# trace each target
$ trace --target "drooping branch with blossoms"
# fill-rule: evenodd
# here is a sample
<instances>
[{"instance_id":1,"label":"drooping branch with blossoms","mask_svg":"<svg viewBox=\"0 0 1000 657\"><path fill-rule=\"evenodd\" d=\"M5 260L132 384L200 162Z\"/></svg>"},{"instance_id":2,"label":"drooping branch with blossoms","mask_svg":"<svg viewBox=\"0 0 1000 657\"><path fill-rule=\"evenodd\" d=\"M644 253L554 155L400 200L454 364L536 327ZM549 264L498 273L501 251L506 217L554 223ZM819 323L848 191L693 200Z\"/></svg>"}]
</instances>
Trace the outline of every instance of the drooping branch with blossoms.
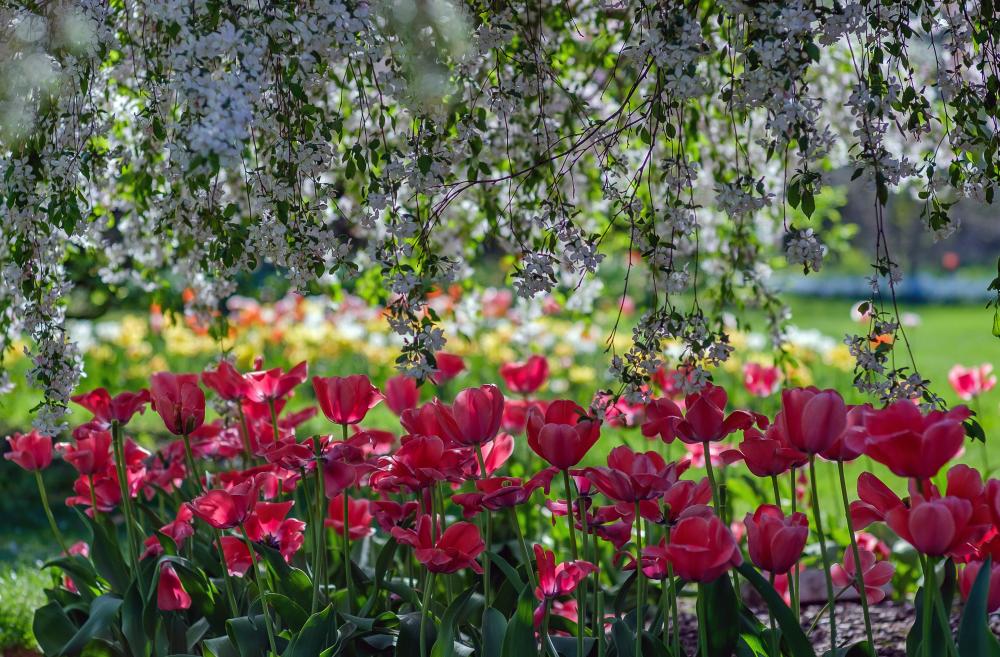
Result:
<instances>
[{"instance_id":1,"label":"drooping branch with blossoms","mask_svg":"<svg viewBox=\"0 0 1000 657\"><path fill-rule=\"evenodd\" d=\"M553 299L585 314L603 285L597 274L608 253L629 252L626 291L644 300L631 347L610 363L630 401L645 401L646 382L664 363L663 344L678 341L689 393L706 383L705 367L724 361L731 351L723 310L760 306L780 349L786 311L768 279L773 255L808 272L818 270L833 238L813 215L830 171L847 167L870 186L877 227L869 332L848 339L859 366L855 385L884 401L925 395L928 405L940 405L909 356L894 293L902 273L886 235L882 212L892 192L914 193L921 201L924 224L940 236L957 228L949 210L961 197L992 203L997 185L997 26L991 4L872 0L832 4L809 0L778 2L483 3L447 0L274 2L265 5L144 0L125 3L11 3L0 9L0 215L2 278L0 293L0 348L5 353L27 338L33 384L46 393L36 425L48 434L60 427L81 372L79 351L65 328L66 307L80 268L115 292L155 292L166 306L212 322L240 276L266 263L283 271L298 289L352 289L387 307L389 323L405 340L399 366L420 379L430 374L447 335L428 308L428 295L453 283L471 284L469 273L484 256L512 255L509 284L531 304Z\"/></svg>"}]
</instances>

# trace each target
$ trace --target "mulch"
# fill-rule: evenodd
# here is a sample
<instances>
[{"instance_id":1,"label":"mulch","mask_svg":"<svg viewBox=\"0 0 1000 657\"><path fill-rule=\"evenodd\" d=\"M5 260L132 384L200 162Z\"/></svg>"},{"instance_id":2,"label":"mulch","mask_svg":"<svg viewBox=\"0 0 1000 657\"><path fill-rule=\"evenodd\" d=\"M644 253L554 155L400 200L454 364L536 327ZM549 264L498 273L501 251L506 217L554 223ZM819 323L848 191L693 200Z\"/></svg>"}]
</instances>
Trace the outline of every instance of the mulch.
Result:
<instances>
[{"instance_id":1,"label":"mulch","mask_svg":"<svg viewBox=\"0 0 1000 657\"><path fill-rule=\"evenodd\" d=\"M905 657L906 636L912 626L914 618L913 604L887 601L870 607L873 630L878 649L878 657ZM861 605L855 602L838 603L837 623L838 645L849 645L865 639L865 629ZM685 651L690 655L697 653L697 622L694 614L681 612L681 636ZM818 655L829 649L829 616L825 612L810 636ZM808 629L815 615L823 609L821 605L803 607L803 630ZM992 631L1000 638L1000 612L990 617ZM767 609L754 610L763 623L767 623ZM957 631L959 619L957 615L952 618L953 629Z\"/></svg>"}]
</instances>

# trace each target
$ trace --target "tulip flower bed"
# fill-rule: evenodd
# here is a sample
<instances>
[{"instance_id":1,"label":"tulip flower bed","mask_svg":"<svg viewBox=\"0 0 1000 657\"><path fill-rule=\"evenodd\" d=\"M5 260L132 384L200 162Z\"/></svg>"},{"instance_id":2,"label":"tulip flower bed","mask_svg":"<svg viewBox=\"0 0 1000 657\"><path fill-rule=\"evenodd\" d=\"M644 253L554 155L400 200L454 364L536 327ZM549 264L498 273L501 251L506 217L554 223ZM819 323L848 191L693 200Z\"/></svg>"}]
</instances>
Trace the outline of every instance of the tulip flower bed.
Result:
<instances>
[{"instance_id":1,"label":"tulip flower bed","mask_svg":"<svg viewBox=\"0 0 1000 657\"><path fill-rule=\"evenodd\" d=\"M922 576L905 650L912 657L981 657L1000 654L986 618L1000 603L1000 482L953 460L964 448L968 409L924 410L906 400L881 409L847 405L836 390L785 388L776 416L728 408L727 391L710 383L683 398L670 398L674 378L663 376L660 396L641 406L598 397L588 409L571 400L535 398L550 371L546 359L535 357L500 370L508 395L492 384L464 389L449 401L420 403L416 381L394 376L379 391L365 375L311 378L318 407L288 412L287 401L308 380L307 365L241 373L227 362L199 374L154 373L148 389L112 395L100 388L73 398L93 415L61 443L36 433L12 435L7 458L35 474L42 503L63 555L47 565L63 575L35 616L35 635L46 656L87 654L324 657L339 655L618 657L875 655L885 638L872 631L872 606L883 600L895 566L885 545L863 530L880 523L918 553ZM40 473L57 454L78 471L72 504L89 530L89 541L69 545L59 532ZM174 439L151 452L129 437L129 424L150 405ZM828 606L807 614L802 605L801 571L821 567ZM370 410L383 401L399 419L403 435L364 426ZM744 517L737 517L732 489L737 480L751 482L761 497ZM885 465L898 480L884 481L869 471L849 482L843 464L861 459ZM617 425L637 422L651 449L636 452L617 436ZM865 627L864 640L848 643L838 631L848 613ZM297 427L321 412L332 434L297 436ZM819 495L817 469L836 473L838 496ZM837 517L850 529L841 545L825 525ZM813 640L812 627L821 616L829 621L823 644ZM206 423L206 389L223 414ZM948 622L962 600L960 626L953 634ZM697 615L693 642L681 617ZM837 601L859 591L857 608ZM704 478L692 475L695 460L707 468ZM686 448L681 459L669 458L678 442ZM440 362L438 384L451 374Z\"/></svg>"}]
</instances>

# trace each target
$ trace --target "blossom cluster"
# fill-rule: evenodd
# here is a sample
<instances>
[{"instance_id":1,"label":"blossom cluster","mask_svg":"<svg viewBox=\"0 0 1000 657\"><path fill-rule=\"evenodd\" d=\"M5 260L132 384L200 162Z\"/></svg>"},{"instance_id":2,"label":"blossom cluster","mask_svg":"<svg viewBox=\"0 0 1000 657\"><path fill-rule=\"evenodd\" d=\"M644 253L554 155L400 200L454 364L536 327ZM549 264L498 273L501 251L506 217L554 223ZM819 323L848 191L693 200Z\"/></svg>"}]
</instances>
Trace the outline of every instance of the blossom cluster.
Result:
<instances>
[{"instance_id":1,"label":"blossom cluster","mask_svg":"<svg viewBox=\"0 0 1000 657\"><path fill-rule=\"evenodd\" d=\"M361 282L373 302L390 308L390 325L405 341L401 369L423 378L447 337L427 310L430 293L469 276L482 257L500 252L512 256L511 287L527 299L557 291L585 312L608 254L629 250L643 269L649 318L690 342L682 364L692 367L726 358L724 335L702 335L731 306L762 305L777 342L786 313L768 281L769 256L784 253L786 264L818 271L825 252L816 205L831 168L850 166L874 191L878 238L872 264L888 275L896 265L881 215L891 191L910 189L923 203L922 220L939 237L954 227L949 210L961 197L993 202L998 174L992 162L996 57L986 13L945 3L712 2L509 3L487 9L461 1L383 3L337 0L250 5L144 0L130 3L15 3L0 15L0 172L0 263L0 349L25 336L37 368L31 379L46 395L38 427L53 433L60 425L80 373L77 352L66 333L64 311L79 271L94 272L111 291L192 289L191 310L207 321L235 289L233 281L263 265L280 269L299 290L347 289ZM649 377L644 336L658 330L648 325L614 371L627 386ZM892 398L925 385L868 369L864 375L888 380Z\"/></svg>"}]
</instances>

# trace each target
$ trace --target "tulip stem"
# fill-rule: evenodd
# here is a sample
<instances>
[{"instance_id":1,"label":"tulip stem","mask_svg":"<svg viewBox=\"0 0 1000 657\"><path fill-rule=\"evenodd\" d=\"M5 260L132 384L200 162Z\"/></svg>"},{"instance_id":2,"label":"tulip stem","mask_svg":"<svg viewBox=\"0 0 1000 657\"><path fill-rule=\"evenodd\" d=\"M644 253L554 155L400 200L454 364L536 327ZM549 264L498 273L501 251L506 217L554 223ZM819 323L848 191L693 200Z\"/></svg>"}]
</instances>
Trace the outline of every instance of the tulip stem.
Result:
<instances>
[{"instance_id":1,"label":"tulip stem","mask_svg":"<svg viewBox=\"0 0 1000 657\"><path fill-rule=\"evenodd\" d=\"M347 594L347 612L351 614L353 603L353 588L351 566L349 526L349 496L350 486L347 486L342 493L343 499L343 551L345 574L345 582ZM348 440L348 424L342 424L342 439L345 444Z\"/></svg>"},{"instance_id":2,"label":"tulip stem","mask_svg":"<svg viewBox=\"0 0 1000 657\"><path fill-rule=\"evenodd\" d=\"M62 551L65 555L69 556L68 548L64 538L58 527L51 509L40 470L34 470L35 478L44 510L54 536Z\"/></svg>"},{"instance_id":3,"label":"tulip stem","mask_svg":"<svg viewBox=\"0 0 1000 657\"><path fill-rule=\"evenodd\" d=\"M275 402L275 399L268 398L268 406L272 423L274 438L274 442L276 443L280 442L280 433ZM344 430L345 440L346 442L346 425L344 425Z\"/></svg>"},{"instance_id":4,"label":"tulip stem","mask_svg":"<svg viewBox=\"0 0 1000 657\"><path fill-rule=\"evenodd\" d=\"M318 610L321 593L321 584L325 583L326 555L325 537L326 532L324 524L325 508L325 486L322 462L322 447L319 435L314 436L316 488L315 532L314 530L315 548L313 571L313 614ZM346 532L348 525L346 516L343 523Z\"/></svg>"},{"instance_id":5,"label":"tulip stem","mask_svg":"<svg viewBox=\"0 0 1000 657\"><path fill-rule=\"evenodd\" d=\"M773 613L771 611L769 606L768 608L768 612L770 631L770 641L772 649L772 652L775 656L780 657L780 652ZM772 571L769 575L769 582L773 590L775 585L776 575Z\"/></svg>"},{"instance_id":6,"label":"tulip stem","mask_svg":"<svg viewBox=\"0 0 1000 657\"><path fill-rule=\"evenodd\" d=\"M672 655L680 655L680 629L678 603L676 587L676 582L672 563L667 559L667 572L669 580L669 600L671 615L672 643L673 647L672 651ZM671 532L669 520L665 526L665 544L669 546Z\"/></svg>"},{"instance_id":7,"label":"tulip stem","mask_svg":"<svg viewBox=\"0 0 1000 657\"><path fill-rule=\"evenodd\" d=\"M243 409L241 400L237 400L237 406L240 425L240 433L244 447L246 462L246 466L249 467L253 466L254 462L253 454L250 442L249 434L249 430Z\"/></svg>"},{"instance_id":8,"label":"tulip stem","mask_svg":"<svg viewBox=\"0 0 1000 657\"><path fill-rule=\"evenodd\" d=\"M850 510L850 504L847 489L843 461L837 461L840 485L850 540L852 553L855 565L855 578L859 593L865 624L866 635L872 654L877 654L871 622L868 602L864 580L864 576L861 566L860 554Z\"/></svg>"},{"instance_id":9,"label":"tulip stem","mask_svg":"<svg viewBox=\"0 0 1000 657\"><path fill-rule=\"evenodd\" d=\"M571 478L568 470L562 470L567 499L567 515L569 527L571 555L574 560L579 559L576 536L575 523L575 519L573 513L573 498Z\"/></svg>"},{"instance_id":10,"label":"tulip stem","mask_svg":"<svg viewBox=\"0 0 1000 657\"><path fill-rule=\"evenodd\" d=\"M799 580L800 568L798 562L794 566L789 579L789 591L792 604L792 608L797 618L801 617L801 611L799 593ZM797 511L796 471L794 466L789 470L791 515L794 515Z\"/></svg>"},{"instance_id":11,"label":"tulip stem","mask_svg":"<svg viewBox=\"0 0 1000 657\"><path fill-rule=\"evenodd\" d=\"M714 469L711 459L710 443L707 441L703 443L704 449L704 456L707 474L712 492L713 503L716 513L721 521L723 514L718 487L715 476Z\"/></svg>"},{"instance_id":12,"label":"tulip stem","mask_svg":"<svg viewBox=\"0 0 1000 657\"><path fill-rule=\"evenodd\" d=\"M643 620L643 616L645 599L645 576L642 564L643 536L642 528L643 524L640 512L640 504L637 500L635 503L635 520L637 536L636 564L637 582L636 615L636 626L635 649L634 653L636 657L641 657Z\"/></svg>"},{"instance_id":13,"label":"tulip stem","mask_svg":"<svg viewBox=\"0 0 1000 657\"><path fill-rule=\"evenodd\" d=\"M265 587L262 578L261 578L255 551L242 522L239 525L245 543L249 552L254 573L254 577L257 583L266 630L271 650L274 655L278 655L273 628L269 612L268 613Z\"/></svg>"},{"instance_id":14,"label":"tulip stem","mask_svg":"<svg viewBox=\"0 0 1000 657\"><path fill-rule=\"evenodd\" d=\"M921 560L924 572L922 608L923 615L922 622L922 627L921 654L927 657L934 657L932 652L930 639L931 633L932 610L936 586L934 570L934 564L933 557L927 554L926 558Z\"/></svg>"},{"instance_id":15,"label":"tulip stem","mask_svg":"<svg viewBox=\"0 0 1000 657\"><path fill-rule=\"evenodd\" d=\"M707 610L705 607L704 596L699 594L697 599L696 610L698 633L699 650L698 657L708 657L709 653L708 648L708 629Z\"/></svg>"},{"instance_id":16,"label":"tulip stem","mask_svg":"<svg viewBox=\"0 0 1000 657\"><path fill-rule=\"evenodd\" d=\"M191 446L189 434L183 433L183 439L184 447L189 469L194 477L197 485L201 492L205 492L205 487L194 459L192 447Z\"/></svg>"},{"instance_id":17,"label":"tulip stem","mask_svg":"<svg viewBox=\"0 0 1000 657\"><path fill-rule=\"evenodd\" d=\"M88 474L88 480L90 497L92 514L95 523L99 523L100 519L99 512L97 507L97 503L94 478L93 474Z\"/></svg>"},{"instance_id":18,"label":"tulip stem","mask_svg":"<svg viewBox=\"0 0 1000 657\"><path fill-rule=\"evenodd\" d=\"M508 511L510 515L511 521L521 548L529 581L533 591L537 586L535 575L535 569L532 563L531 554L527 547L522 530L521 530L518 517L514 507L508 507Z\"/></svg>"},{"instance_id":19,"label":"tulip stem","mask_svg":"<svg viewBox=\"0 0 1000 657\"><path fill-rule=\"evenodd\" d=\"M420 653L421 657L427 657L426 634L426 621L430 611L430 600L434 582L434 572L428 571L425 578L425 582L421 606L421 614L419 630Z\"/></svg>"},{"instance_id":20,"label":"tulip stem","mask_svg":"<svg viewBox=\"0 0 1000 657\"><path fill-rule=\"evenodd\" d=\"M549 634L550 609L551 603L546 599L540 635L543 646L542 652L548 653L552 657L559 657L559 653L555 649Z\"/></svg>"},{"instance_id":21,"label":"tulip stem","mask_svg":"<svg viewBox=\"0 0 1000 657\"><path fill-rule=\"evenodd\" d=\"M491 560L488 556L484 561L483 587L485 603L485 608L489 608L490 602L491 568ZM475 452L479 466L479 480L487 478L487 471L481 443L475 443ZM490 514L486 512L484 521L487 549L488 553L492 551L492 518Z\"/></svg>"},{"instance_id":22,"label":"tulip stem","mask_svg":"<svg viewBox=\"0 0 1000 657\"><path fill-rule=\"evenodd\" d=\"M576 534L572 485L571 478L568 469L562 471L563 475L567 499L567 517L569 526L571 553L573 560L579 560L579 555ZM583 627L582 623L578 622L577 627L577 657L583 657ZM578 621L580 621L579 612L581 611L578 603ZM548 642L547 633L544 638ZM578 602L580 597L578 592L577 596Z\"/></svg>"},{"instance_id":23,"label":"tulip stem","mask_svg":"<svg viewBox=\"0 0 1000 657\"><path fill-rule=\"evenodd\" d=\"M139 573L138 553L134 537L131 502L132 502L129 490L124 448L122 437L121 426L117 420L113 420L111 427L113 450L121 497L121 501L126 528L126 544L129 560L136 573ZM145 593L145 582L140 576L139 583L141 592Z\"/></svg>"},{"instance_id":24,"label":"tulip stem","mask_svg":"<svg viewBox=\"0 0 1000 657\"><path fill-rule=\"evenodd\" d=\"M221 539L221 531L213 528L216 543L221 561L225 587L231 612L231 618L236 617L238 610L233 590L231 578Z\"/></svg>"},{"instance_id":25,"label":"tulip stem","mask_svg":"<svg viewBox=\"0 0 1000 657\"><path fill-rule=\"evenodd\" d=\"M822 524L815 465L815 455L811 454L809 458L810 480L812 495L811 503L816 529L820 544L821 554L824 569L829 606L831 653L836 653L836 614L834 589L831 574L831 565Z\"/></svg>"}]
</instances>

